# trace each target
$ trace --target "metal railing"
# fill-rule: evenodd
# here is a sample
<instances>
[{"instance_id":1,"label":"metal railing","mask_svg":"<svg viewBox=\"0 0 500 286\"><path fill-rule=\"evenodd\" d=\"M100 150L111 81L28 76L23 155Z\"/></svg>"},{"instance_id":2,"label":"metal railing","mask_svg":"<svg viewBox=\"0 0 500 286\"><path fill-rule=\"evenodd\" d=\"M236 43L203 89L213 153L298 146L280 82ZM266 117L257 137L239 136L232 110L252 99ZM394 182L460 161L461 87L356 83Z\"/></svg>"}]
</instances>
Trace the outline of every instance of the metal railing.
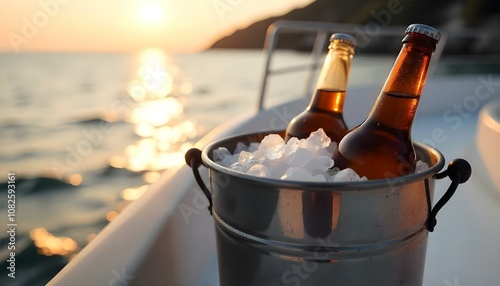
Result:
<instances>
[{"instance_id":1,"label":"metal railing","mask_svg":"<svg viewBox=\"0 0 500 286\"><path fill-rule=\"evenodd\" d=\"M325 50L326 44L331 34L339 32L351 34L356 37L361 36L355 31L360 31L360 25L345 24L322 22L313 22L297 21L281 20L272 24L267 31L264 46L264 50L266 55L264 73L262 80L261 79L260 94L258 104L258 110L264 109L264 102L270 76L287 73L306 70L307 74L305 79L304 90L305 94L309 95L312 91L315 72L322 64L322 56ZM280 34L309 34L316 35L311 52L313 58L311 62L307 64L297 65L281 68L271 69L271 61L277 49ZM402 37L407 26L389 26L387 27L381 27L376 36L387 36ZM433 71L437 62L441 55L447 39L447 35L441 31L441 36L440 43L437 47L430 64L429 73Z\"/></svg>"}]
</instances>

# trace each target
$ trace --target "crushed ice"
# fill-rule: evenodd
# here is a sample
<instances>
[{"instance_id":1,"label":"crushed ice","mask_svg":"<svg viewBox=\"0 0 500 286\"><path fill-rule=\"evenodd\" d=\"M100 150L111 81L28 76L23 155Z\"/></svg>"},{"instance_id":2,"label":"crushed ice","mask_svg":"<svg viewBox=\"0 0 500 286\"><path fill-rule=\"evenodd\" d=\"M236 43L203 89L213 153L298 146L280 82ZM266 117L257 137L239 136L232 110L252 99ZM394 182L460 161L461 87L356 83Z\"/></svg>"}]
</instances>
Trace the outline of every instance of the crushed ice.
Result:
<instances>
[{"instance_id":1,"label":"crushed ice","mask_svg":"<svg viewBox=\"0 0 500 286\"><path fill-rule=\"evenodd\" d=\"M336 142L332 142L321 128L316 131L311 133L309 137L305 139L300 139L293 137L285 143L284 139L277 134L272 134L268 135L259 143L253 142L248 146L241 142L238 142L233 155L224 147L220 147L213 151L213 159L216 163L233 170L255 176L277 179L297 181L324 182L357 181L367 181L366 177L360 177L356 172L349 168L340 170L334 166L333 156L333 152L336 146ZM427 164L421 161L417 162L416 173L428 169Z\"/></svg>"},{"instance_id":2,"label":"crushed ice","mask_svg":"<svg viewBox=\"0 0 500 286\"><path fill-rule=\"evenodd\" d=\"M277 134L272 134L268 135L259 143L252 143L248 146L239 141L232 155L225 147L221 147L213 151L213 160L223 166L233 170L251 175L276 179L299 181L330 182L342 180L347 181L366 180L366 176L361 178L353 171L350 172L345 170L339 171L331 168L335 165L332 158L336 143L332 142L322 129L318 130L305 139L292 138L285 143L284 139Z\"/></svg>"}]
</instances>

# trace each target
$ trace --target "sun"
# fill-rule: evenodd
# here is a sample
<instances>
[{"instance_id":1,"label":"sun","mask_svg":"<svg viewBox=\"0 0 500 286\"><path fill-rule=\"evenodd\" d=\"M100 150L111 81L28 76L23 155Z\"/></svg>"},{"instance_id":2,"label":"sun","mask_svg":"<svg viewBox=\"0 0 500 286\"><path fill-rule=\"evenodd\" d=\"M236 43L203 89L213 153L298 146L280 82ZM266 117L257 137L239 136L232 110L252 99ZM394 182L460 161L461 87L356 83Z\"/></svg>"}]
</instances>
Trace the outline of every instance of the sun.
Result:
<instances>
[{"instance_id":1,"label":"sun","mask_svg":"<svg viewBox=\"0 0 500 286\"><path fill-rule=\"evenodd\" d=\"M139 16L141 20L145 23L151 24L158 23L162 18L164 16L162 6L157 3L152 2L148 3L142 3L139 9Z\"/></svg>"}]
</instances>

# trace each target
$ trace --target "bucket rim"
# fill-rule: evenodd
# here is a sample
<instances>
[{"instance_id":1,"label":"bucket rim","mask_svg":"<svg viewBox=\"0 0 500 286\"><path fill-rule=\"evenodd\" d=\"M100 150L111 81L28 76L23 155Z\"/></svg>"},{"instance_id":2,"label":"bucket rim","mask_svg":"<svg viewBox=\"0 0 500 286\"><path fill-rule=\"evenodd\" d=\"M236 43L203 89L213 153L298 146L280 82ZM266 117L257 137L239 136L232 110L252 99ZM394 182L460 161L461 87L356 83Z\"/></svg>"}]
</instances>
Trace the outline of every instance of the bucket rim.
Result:
<instances>
[{"instance_id":1,"label":"bucket rim","mask_svg":"<svg viewBox=\"0 0 500 286\"><path fill-rule=\"evenodd\" d=\"M331 191L333 188L335 191L375 189L398 186L426 179L438 173L444 167L445 161L444 157L441 152L431 146L421 142L413 141L417 156L423 151L431 157L433 156L438 159L434 164L427 169L421 172L393 178L361 181L341 182L311 182L305 181L283 180L250 175L230 169L219 164L212 160L209 152L229 142L240 142L244 141L251 142L261 142L259 141L251 141L252 139L263 138L267 135L274 134L278 134L283 131L267 131L263 132L248 133L226 137L218 141L213 142L204 147L201 155L203 164L209 169L248 181L254 184L259 184L273 187L304 190L319 191Z\"/></svg>"}]
</instances>

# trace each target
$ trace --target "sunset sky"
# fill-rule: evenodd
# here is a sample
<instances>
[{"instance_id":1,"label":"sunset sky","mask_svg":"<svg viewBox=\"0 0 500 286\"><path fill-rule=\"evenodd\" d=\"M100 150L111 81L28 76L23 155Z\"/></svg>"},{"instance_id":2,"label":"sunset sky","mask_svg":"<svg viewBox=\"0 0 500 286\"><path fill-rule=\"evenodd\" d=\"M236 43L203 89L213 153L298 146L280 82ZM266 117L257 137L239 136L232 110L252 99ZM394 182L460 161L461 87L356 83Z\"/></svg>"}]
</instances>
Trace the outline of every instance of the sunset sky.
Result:
<instances>
[{"instance_id":1,"label":"sunset sky","mask_svg":"<svg viewBox=\"0 0 500 286\"><path fill-rule=\"evenodd\" d=\"M0 0L0 51L5 52L51 51L56 52L74 51L79 52L121 52L134 51L149 47L158 47L173 52L196 52L208 47L218 38L230 34L236 29L245 27L255 21L288 12L293 9L305 6L315 0L146 0Z\"/></svg>"}]
</instances>

